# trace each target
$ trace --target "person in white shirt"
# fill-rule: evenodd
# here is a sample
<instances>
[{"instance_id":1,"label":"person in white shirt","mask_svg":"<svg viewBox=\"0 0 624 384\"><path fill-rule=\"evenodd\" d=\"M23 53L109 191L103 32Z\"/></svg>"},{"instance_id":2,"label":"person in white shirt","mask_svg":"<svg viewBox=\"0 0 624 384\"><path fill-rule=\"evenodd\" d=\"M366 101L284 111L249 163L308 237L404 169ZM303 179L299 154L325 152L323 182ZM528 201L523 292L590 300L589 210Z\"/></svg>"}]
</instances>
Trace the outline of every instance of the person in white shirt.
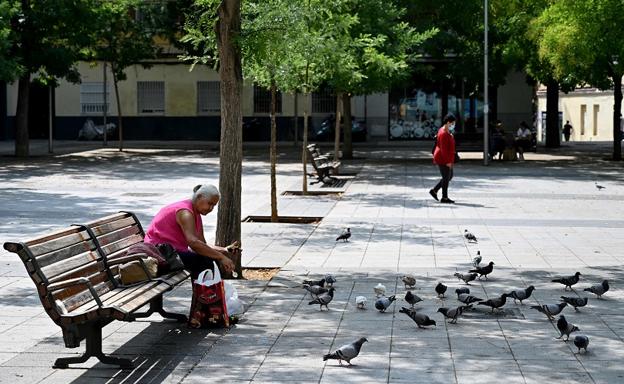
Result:
<instances>
[{"instance_id":1,"label":"person in white shirt","mask_svg":"<svg viewBox=\"0 0 624 384\"><path fill-rule=\"evenodd\" d=\"M525 121L522 121L517 131L516 136L516 146L519 156L520 160L524 160L524 151L530 150L532 133Z\"/></svg>"}]
</instances>

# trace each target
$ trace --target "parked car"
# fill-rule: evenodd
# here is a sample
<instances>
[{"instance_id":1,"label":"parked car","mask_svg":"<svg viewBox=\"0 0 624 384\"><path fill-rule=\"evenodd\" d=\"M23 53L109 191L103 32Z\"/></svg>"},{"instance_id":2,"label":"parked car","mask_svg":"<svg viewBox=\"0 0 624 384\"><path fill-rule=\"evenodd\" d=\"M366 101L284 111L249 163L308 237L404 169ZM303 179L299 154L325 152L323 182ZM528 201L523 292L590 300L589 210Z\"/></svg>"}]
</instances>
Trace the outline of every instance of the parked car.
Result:
<instances>
[{"instance_id":1,"label":"parked car","mask_svg":"<svg viewBox=\"0 0 624 384\"><path fill-rule=\"evenodd\" d=\"M319 141L333 141L335 138L335 115L331 115L322 121L321 125L313 129L313 139ZM366 141L367 131L365 123L360 120L352 119L351 129L353 141ZM344 139L344 130L342 134L342 139Z\"/></svg>"}]
</instances>

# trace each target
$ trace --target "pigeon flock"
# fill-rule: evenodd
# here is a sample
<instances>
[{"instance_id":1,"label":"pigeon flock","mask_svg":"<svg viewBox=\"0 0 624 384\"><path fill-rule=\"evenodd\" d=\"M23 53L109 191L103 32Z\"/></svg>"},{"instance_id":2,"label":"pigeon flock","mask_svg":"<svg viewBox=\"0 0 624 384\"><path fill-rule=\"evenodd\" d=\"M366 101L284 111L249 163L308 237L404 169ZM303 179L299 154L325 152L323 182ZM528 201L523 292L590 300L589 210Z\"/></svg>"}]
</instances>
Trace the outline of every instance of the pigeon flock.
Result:
<instances>
[{"instance_id":1,"label":"pigeon flock","mask_svg":"<svg viewBox=\"0 0 624 384\"><path fill-rule=\"evenodd\" d=\"M489 314L505 310L501 309L513 299L514 304L524 305L523 301L530 300L536 288L531 285L522 289L517 289L484 299L471 294L469 287L460 287L453 290L460 305L439 307L437 311L451 324L456 324L461 316L467 312L476 310L476 306L489 307ZM562 313L567 306L573 307L575 311L588 305L589 297L561 296L561 302L532 305L528 307L544 314L552 322L559 316L556 325L560 335L556 338L567 342L572 334L580 331L580 327L571 323ZM417 304L424 300L413 292L416 287L416 276L404 275L400 277L406 291L403 299L410 307L402 306L398 312L405 314L416 323L417 328L422 329L438 325L434 319L418 310ZM319 305L321 312L325 308L330 311L329 305L334 297L336 279L329 274L318 280L304 280L302 286L313 297L308 305ZM472 268L466 273L455 272L454 277L468 285L473 281L484 277L488 282L488 276L494 272L494 264L491 260L487 265L481 266L482 257L479 251L472 261ZM368 341L366 337L361 337L353 342L342 346L334 351L323 356L324 361L331 359L338 360L340 365L345 361L351 366L351 360L358 356L364 343ZM372 288L375 295L374 308L381 313L386 312L398 299L396 294L386 296L386 287L379 283ZM574 275L559 277L550 281L564 286L564 291L574 291L574 287L581 279L582 274L577 271ZM600 283L583 289L583 292L590 292L600 299L609 291L609 282L605 280ZM583 350L587 352L589 337L585 335L577 335L572 339L579 353ZM438 300L446 300L446 293L449 287L439 281L433 288ZM357 310L366 310L367 297L361 295L354 298ZM466 229L463 235L468 242L477 243L477 237ZM348 227L336 240L348 241L352 234Z\"/></svg>"}]
</instances>

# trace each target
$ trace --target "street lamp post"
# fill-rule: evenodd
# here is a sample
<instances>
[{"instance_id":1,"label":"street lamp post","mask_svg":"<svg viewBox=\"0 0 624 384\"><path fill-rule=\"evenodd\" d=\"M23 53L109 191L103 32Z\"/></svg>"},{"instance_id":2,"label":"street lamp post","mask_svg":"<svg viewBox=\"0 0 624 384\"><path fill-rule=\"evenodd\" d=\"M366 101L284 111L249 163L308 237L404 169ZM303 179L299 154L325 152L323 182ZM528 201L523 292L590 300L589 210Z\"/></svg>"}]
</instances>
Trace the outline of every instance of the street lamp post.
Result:
<instances>
[{"instance_id":1,"label":"street lamp post","mask_svg":"<svg viewBox=\"0 0 624 384\"><path fill-rule=\"evenodd\" d=\"M484 119L484 145L483 152L484 150L483 159L484 165L488 166L489 160L489 91L488 82L489 84L488 75L488 0L484 0L484 105L483 109Z\"/></svg>"}]
</instances>

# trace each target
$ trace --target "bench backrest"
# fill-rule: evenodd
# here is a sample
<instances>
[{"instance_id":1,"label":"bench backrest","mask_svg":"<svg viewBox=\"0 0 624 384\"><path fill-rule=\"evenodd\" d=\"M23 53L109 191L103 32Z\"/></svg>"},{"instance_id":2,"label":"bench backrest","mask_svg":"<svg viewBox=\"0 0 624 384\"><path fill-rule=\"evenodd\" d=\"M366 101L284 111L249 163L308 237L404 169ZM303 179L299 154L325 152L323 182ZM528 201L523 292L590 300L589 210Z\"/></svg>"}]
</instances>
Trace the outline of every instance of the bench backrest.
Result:
<instances>
[{"instance_id":1,"label":"bench backrest","mask_svg":"<svg viewBox=\"0 0 624 384\"><path fill-rule=\"evenodd\" d=\"M8 242L3 245L5 249L19 255L37 288L40 299L46 311L54 321L58 323L61 315L77 308L93 299L87 285L75 285L62 289L51 291L47 288L52 284L59 284L78 277L86 277L97 293L102 295L114 288L116 283L111 272L107 267L107 258L120 254L130 245L143 240L143 231L134 215L127 213L119 213L81 226L76 225L23 242L18 243Z\"/></svg>"},{"instance_id":2,"label":"bench backrest","mask_svg":"<svg viewBox=\"0 0 624 384\"><path fill-rule=\"evenodd\" d=\"M320 165L323 164L319 162L318 156L319 156L317 152L318 151L316 145L312 144L307 146L307 150L309 155L310 161L317 174L321 174Z\"/></svg>"}]
</instances>

